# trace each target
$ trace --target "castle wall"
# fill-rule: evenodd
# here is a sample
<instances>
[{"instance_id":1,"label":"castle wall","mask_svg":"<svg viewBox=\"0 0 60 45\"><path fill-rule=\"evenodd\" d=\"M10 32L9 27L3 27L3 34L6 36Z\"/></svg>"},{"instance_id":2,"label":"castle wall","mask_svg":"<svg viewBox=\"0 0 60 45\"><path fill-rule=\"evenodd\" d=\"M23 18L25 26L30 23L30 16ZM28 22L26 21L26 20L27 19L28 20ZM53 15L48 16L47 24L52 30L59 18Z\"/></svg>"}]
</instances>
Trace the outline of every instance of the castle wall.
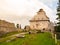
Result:
<instances>
[{"instance_id":1,"label":"castle wall","mask_svg":"<svg viewBox=\"0 0 60 45\"><path fill-rule=\"evenodd\" d=\"M33 29L40 29L40 30L44 28L47 29L49 24L49 22L47 21L41 21L37 22L31 22L30 24L30 28Z\"/></svg>"},{"instance_id":2,"label":"castle wall","mask_svg":"<svg viewBox=\"0 0 60 45\"><path fill-rule=\"evenodd\" d=\"M2 20L0 20L0 31L7 32L17 31L16 30L15 25L16 24L12 23Z\"/></svg>"}]
</instances>

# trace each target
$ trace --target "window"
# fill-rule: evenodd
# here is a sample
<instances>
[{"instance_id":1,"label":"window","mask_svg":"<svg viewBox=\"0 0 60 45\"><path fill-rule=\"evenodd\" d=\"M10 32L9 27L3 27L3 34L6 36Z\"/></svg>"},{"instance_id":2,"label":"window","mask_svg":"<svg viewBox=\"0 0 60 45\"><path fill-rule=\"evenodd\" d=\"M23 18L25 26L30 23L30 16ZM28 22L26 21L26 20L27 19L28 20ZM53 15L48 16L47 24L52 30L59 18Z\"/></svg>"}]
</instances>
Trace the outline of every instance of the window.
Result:
<instances>
[{"instance_id":1,"label":"window","mask_svg":"<svg viewBox=\"0 0 60 45\"><path fill-rule=\"evenodd\" d=\"M45 30L45 28L42 29Z\"/></svg>"}]
</instances>

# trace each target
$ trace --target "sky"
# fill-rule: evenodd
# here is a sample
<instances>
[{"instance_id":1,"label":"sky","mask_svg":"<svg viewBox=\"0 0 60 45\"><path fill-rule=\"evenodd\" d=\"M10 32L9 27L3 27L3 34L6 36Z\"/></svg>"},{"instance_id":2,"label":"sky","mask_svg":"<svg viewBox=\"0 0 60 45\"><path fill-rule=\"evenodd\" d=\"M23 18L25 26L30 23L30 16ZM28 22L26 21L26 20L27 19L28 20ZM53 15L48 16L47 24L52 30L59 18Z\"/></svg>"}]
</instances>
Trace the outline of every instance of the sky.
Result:
<instances>
[{"instance_id":1,"label":"sky","mask_svg":"<svg viewBox=\"0 0 60 45\"><path fill-rule=\"evenodd\" d=\"M45 11L47 16L49 17L52 22L54 22L56 18L56 11L58 0L0 0L0 19L3 20L4 20L17 24L17 23L22 25L23 28L25 25L29 25L29 20L37 13L35 12L39 12L37 11L42 8L43 10L44 8L44 12Z\"/></svg>"}]
</instances>

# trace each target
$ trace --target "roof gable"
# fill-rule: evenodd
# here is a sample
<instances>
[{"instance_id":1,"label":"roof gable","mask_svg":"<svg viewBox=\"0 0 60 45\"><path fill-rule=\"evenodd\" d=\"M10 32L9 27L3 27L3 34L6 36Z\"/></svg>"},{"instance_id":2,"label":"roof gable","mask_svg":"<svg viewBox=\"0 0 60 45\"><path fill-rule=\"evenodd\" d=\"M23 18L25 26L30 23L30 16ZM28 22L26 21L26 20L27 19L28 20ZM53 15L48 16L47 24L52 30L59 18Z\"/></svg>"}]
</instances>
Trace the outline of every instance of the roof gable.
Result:
<instances>
[{"instance_id":1,"label":"roof gable","mask_svg":"<svg viewBox=\"0 0 60 45\"><path fill-rule=\"evenodd\" d=\"M44 10L43 12L43 9L40 9L37 13L32 19L33 20L49 20L49 19L46 14Z\"/></svg>"}]
</instances>

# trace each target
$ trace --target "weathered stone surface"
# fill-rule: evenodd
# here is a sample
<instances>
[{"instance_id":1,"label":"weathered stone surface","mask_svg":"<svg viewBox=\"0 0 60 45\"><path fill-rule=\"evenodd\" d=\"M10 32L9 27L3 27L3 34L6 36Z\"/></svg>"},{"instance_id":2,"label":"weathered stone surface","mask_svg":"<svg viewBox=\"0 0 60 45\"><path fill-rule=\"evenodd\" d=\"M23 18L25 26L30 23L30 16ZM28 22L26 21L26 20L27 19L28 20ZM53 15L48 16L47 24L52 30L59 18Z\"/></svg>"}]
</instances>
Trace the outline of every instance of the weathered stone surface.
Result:
<instances>
[{"instance_id":1,"label":"weathered stone surface","mask_svg":"<svg viewBox=\"0 0 60 45\"><path fill-rule=\"evenodd\" d=\"M8 22L4 20L0 20L0 31L9 32L16 31L15 24L13 23Z\"/></svg>"},{"instance_id":2,"label":"weathered stone surface","mask_svg":"<svg viewBox=\"0 0 60 45\"><path fill-rule=\"evenodd\" d=\"M26 35L19 34L15 36L18 38L24 38L25 36Z\"/></svg>"},{"instance_id":3,"label":"weathered stone surface","mask_svg":"<svg viewBox=\"0 0 60 45\"><path fill-rule=\"evenodd\" d=\"M47 31L54 30L54 28L50 28L55 26L52 26L50 21L45 12L43 9L40 9L37 13L30 21L30 27L33 31L33 29L44 31Z\"/></svg>"},{"instance_id":4,"label":"weathered stone surface","mask_svg":"<svg viewBox=\"0 0 60 45\"><path fill-rule=\"evenodd\" d=\"M25 31L29 31L30 30L30 26L26 25L24 28Z\"/></svg>"}]
</instances>

